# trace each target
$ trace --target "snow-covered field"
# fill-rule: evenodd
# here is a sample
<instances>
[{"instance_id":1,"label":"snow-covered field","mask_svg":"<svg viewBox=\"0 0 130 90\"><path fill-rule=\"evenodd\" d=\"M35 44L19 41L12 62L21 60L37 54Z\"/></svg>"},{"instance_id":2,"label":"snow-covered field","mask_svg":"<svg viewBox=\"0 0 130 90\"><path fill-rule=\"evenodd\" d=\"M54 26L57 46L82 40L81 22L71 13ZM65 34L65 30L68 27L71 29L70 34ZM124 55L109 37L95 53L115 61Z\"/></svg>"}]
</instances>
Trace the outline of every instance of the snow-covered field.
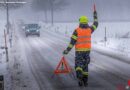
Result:
<instances>
[{"instance_id":1,"label":"snow-covered field","mask_svg":"<svg viewBox=\"0 0 130 90\"><path fill-rule=\"evenodd\" d=\"M99 25L96 31L93 33L92 38L93 43L94 47L95 45L98 46L96 45L102 46L108 48L112 50L121 52L127 55L128 57L130 54L130 29L129 31L130 26L130 22L106 22L102 23L99 23ZM62 36L62 35L66 37L68 37L68 39L69 39L73 32L78 26L78 23L55 23L53 27L52 28L50 24L46 24L40 23L41 25L44 29L43 31L46 30L48 30L48 32L52 32L57 33L57 34ZM105 32L105 27L106 29L106 35L107 39L106 43L104 42ZM128 38L123 38L126 34L127 35L126 37ZM90 25L92 24L91 22Z\"/></svg>"},{"instance_id":2,"label":"snow-covered field","mask_svg":"<svg viewBox=\"0 0 130 90\"><path fill-rule=\"evenodd\" d=\"M94 45L95 47L97 45L108 48L109 49L114 51L118 51L125 54L126 56L130 56L130 45L129 47L130 42L130 38L107 38L107 41L105 42L102 40L96 41Z\"/></svg>"}]
</instances>

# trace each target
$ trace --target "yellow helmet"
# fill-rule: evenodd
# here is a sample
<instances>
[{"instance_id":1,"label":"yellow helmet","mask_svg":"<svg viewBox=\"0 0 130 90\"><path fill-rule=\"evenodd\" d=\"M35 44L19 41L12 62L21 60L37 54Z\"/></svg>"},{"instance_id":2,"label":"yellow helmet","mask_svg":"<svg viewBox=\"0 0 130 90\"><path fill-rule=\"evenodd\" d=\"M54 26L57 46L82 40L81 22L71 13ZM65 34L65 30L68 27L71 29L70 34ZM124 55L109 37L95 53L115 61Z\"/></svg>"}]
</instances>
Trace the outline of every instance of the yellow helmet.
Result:
<instances>
[{"instance_id":1,"label":"yellow helmet","mask_svg":"<svg viewBox=\"0 0 130 90\"><path fill-rule=\"evenodd\" d=\"M79 22L82 24L87 24L89 22L88 17L84 16L82 16L79 18Z\"/></svg>"}]
</instances>

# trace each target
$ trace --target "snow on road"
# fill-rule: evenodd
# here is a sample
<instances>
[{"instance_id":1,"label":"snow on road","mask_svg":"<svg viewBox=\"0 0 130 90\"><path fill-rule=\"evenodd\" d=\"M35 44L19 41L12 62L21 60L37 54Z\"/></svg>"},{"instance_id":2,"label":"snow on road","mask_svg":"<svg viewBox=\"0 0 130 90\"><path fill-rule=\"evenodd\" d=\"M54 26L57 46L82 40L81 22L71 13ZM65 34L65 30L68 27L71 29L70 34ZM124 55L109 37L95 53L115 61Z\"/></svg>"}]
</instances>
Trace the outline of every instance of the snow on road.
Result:
<instances>
[{"instance_id":1,"label":"snow on road","mask_svg":"<svg viewBox=\"0 0 130 90\"><path fill-rule=\"evenodd\" d=\"M16 66L14 66L16 70L17 71L13 70L15 80L14 81L14 90L65 90L87 90L85 89L92 90L116 90L119 84L127 85L127 81L130 77L130 73L128 69L130 67L129 63L127 63L122 60L122 61L117 59L119 58L114 58L98 52L96 52L101 50L96 49L97 51L92 50L91 57L91 62L89 66L89 86L85 88L82 88L78 87L78 84L76 79L69 74L67 75L59 75L55 76L52 78L53 73L59 61L62 56L62 52L66 47L69 41L69 39L64 36L59 35L55 33L47 31L42 31L41 33L41 37L39 37L31 36L26 38L23 31L19 29L17 40L17 45L14 49L14 57L14 62ZM73 69L73 74L74 72L74 56L75 58L74 52L74 48L66 57L70 65ZM17 65L21 64L20 65L20 66Z\"/></svg>"},{"instance_id":2,"label":"snow on road","mask_svg":"<svg viewBox=\"0 0 130 90\"><path fill-rule=\"evenodd\" d=\"M36 83L34 78L28 65L27 58L26 60L25 50L21 47L24 45L24 41L23 43L20 38L21 34L20 36L17 25L15 25L15 29L16 29L13 39L14 43L13 41L13 46L11 50L10 51L10 58L9 65L11 77L12 89L10 90L39 90L39 87L37 85L37 83Z\"/></svg>"},{"instance_id":3,"label":"snow on road","mask_svg":"<svg viewBox=\"0 0 130 90\"><path fill-rule=\"evenodd\" d=\"M0 74L3 74L5 78L5 90L10 90L12 84L12 90L82 90L87 90L85 89L92 90L116 90L119 85L123 85L126 86L127 84L128 79L130 79L130 74L129 70L130 66L130 57L123 52L123 53L116 50L116 45L114 48L112 45L105 47L104 45L100 45L99 43L104 44L101 42L93 45L93 46L91 54L91 62L89 65L89 83L88 87L84 88L82 88L78 87L78 84L76 79L70 74L60 75L56 75L53 77L51 77L55 74L53 73L62 56L62 52L67 46L69 42L70 38L69 38L73 31L72 31L77 24L73 24L73 25L69 23L70 24L57 24L57 26L50 27L49 25L45 26L44 25L42 26L41 37L32 36L26 37L24 31L22 31L20 27L16 25L14 25L15 29L13 38L13 47L9 49L9 54L10 60L8 64L6 62L5 55L1 49L0 51L0 55L1 53L2 57L0 57ZM65 56L68 62L73 69L73 73L75 74L74 69L74 62L75 56L74 47L71 52L66 56ZM0 36L0 46L3 46L3 31ZM126 52L127 47L130 47L125 45L124 45L125 49L124 49ZM112 44L112 41L110 40L109 44ZM62 26L63 30L61 31L60 32ZM116 38L113 42L117 41ZM121 43L121 40L118 42ZM126 40L125 44L127 44ZM95 35L92 36L95 37ZM113 48L115 49L110 49Z\"/></svg>"}]
</instances>

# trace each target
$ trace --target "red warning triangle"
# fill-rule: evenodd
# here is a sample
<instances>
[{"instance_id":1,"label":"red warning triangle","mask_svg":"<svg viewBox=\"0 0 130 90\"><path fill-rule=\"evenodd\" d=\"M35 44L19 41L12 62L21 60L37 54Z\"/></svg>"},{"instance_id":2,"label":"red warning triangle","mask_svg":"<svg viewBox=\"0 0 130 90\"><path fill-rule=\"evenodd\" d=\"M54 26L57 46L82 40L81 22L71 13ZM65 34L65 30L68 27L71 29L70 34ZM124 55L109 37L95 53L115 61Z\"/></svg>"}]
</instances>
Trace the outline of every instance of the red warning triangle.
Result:
<instances>
[{"instance_id":1,"label":"red warning triangle","mask_svg":"<svg viewBox=\"0 0 130 90\"><path fill-rule=\"evenodd\" d=\"M70 73L71 71L71 69L69 65L65 59L64 55L56 68L57 69L53 72L56 74L66 73Z\"/></svg>"}]
</instances>

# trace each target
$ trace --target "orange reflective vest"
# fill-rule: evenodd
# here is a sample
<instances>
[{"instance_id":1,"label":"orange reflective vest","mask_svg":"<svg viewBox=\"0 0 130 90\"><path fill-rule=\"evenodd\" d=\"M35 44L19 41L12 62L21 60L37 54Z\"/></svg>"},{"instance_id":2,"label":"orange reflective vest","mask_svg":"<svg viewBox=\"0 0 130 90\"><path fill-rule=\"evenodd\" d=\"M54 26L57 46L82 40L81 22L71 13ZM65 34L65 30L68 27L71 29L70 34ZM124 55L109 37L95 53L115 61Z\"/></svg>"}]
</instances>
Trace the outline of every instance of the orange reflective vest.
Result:
<instances>
[{"instance_id":1,"label":"orange reflective vest","mask_svg":"<svg viewBox=\"0 0 130 90\"><path fill-rule=\"evenodd\" d=\"M91 29L89 28L84 29L80 28L78 28L76 29L77 35L77 41L75 47L76 51L90 51L91 47Z\"/></svg>"}]
</instances>

